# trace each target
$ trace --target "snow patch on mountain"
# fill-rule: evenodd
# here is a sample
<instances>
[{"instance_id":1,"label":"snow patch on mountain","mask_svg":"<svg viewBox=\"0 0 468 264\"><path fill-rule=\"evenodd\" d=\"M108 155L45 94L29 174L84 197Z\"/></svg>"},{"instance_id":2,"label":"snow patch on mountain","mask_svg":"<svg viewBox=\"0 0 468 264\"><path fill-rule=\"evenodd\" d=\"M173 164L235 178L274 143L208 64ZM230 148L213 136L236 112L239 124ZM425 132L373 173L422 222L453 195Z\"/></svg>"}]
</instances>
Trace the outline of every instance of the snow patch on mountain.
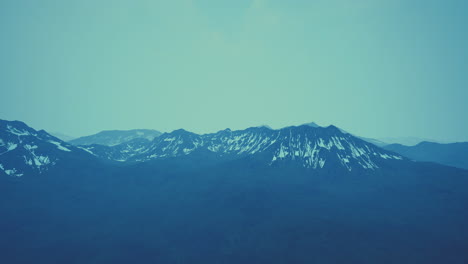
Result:
<instances>
[{"instance_id":1,"label":"snow patch on mountain","mask_svg":"<svg viewBox=\"0 0 468 264\"><path fill-rule=\"evenodd\" d=\"M4 173L10 176L13 176L20 177L24 175L22 173L18 173L16 169L15 168L7 169L6 169L4 165L0 163L0 170L4 171Z\"/></svg>"},{"instance_id":2,"label":"snow patch on mountain","mask_svg":"<svg viewBox=\"0 0 468 264\"><path fill-rule=\"evenodd\" d=\"M70 152L71 150L63 146L62 146L60 142L52 141L48 141L48 142L53 144L56 145L59 150Z\"/></svg>"},{"instance_id":3,"label":"snow patch on mountain","mask_svg":"<svg viewBox=\"0 0 468 264\"><path fill-rule=\"evenodd\" d=\"M24 130L21 130L14 127L10 125L7 125L8 132L15 135L20 136L27 136L31 135L28 131Z\"/></svg>"}]
</instances>

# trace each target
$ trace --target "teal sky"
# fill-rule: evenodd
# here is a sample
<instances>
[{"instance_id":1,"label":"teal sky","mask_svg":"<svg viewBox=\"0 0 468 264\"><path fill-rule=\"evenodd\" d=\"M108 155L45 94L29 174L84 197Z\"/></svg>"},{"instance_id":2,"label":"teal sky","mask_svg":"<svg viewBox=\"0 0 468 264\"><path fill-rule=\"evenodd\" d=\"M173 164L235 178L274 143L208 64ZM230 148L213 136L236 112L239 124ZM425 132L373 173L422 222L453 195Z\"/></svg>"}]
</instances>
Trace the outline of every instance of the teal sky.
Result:
<instances>
[{"instance_id":1,"label":"teal sky","mask_svg":"<svg viewBox=\"0 0 468 264\"><path fill-rule=\"evenodd\" d=\"M55 0L1 0L0 8L0 118L21 120L36 128L78 136L109 129L151 128L166 131L182 128L196 132L211 132L226 128L238 129L265 124L274 128L314 121L322 125L333 124L356 134L369 137L412 136L453 141L468 141L468 29L468 1L398 0L319 0L315 1L245 0L173 0L161 1L81 0L77 1Z\"/></svg>"}]
</instances>

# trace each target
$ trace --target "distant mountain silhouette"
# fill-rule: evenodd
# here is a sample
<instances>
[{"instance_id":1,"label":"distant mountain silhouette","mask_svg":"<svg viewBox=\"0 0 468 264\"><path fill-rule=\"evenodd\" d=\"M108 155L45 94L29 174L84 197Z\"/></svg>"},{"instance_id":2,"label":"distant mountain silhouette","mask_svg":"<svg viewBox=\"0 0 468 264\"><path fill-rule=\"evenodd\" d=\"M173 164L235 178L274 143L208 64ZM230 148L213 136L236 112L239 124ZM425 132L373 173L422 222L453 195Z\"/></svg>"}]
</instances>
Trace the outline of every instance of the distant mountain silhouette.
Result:
<instances>
[{"instance_id":1,"label":"distant mountain silhouette","mask_svg":"<svg viewBox=\"0 0 468 264\"><path fill-rule=\"evenodd\" d=\"M395 144L399 144L407 146L414 146L422 142L430 142L443 143L447 143L449 142L444 142L431 139L417 137L413 137L409 136L407 137L390 137L378 138L379 141L384 142L388 145Z\"/></svg>"},{"instance_id":2,"label":"distant mountain silhouette","mask_svg":"<svg viewBox=\"0 0 468 264\"><path fill-rule=\"evenodd\" d=\"M400 154L414 160L418 161L422 161L435 162L446 165L461 168L468 169L468 142L454 143L445 144L430 142L423 142L413 146L405 146L400 144L396 144L388 145L383 148Z\"/></svg>"},{"instance_id":3,"label":"distant mountain silhouette","mask_svg":"<svg viewBox=\"0 0 468 264\"><path fill-rule=\"evenodd\" d=\"M66 142L72 140L77 138L75 137L74 137L58 132L49 132L49 134Z\"/></svg>"},{"instance_id":4,"label":"distant mountain silhouette","mask_svg":"<svg viewBox=\"0 0 468 264\"><path fill-rule=\"evenodd\" d=\"M162 134L160 132L155 130L145 129L135 129L133 130L117 130L103 131L93 135L81 137L68 141L74 145L91 145L96 144L108 146L113 146L128 142L134 139L142 139L152 140Z\"/></svg>"}]
</instances>

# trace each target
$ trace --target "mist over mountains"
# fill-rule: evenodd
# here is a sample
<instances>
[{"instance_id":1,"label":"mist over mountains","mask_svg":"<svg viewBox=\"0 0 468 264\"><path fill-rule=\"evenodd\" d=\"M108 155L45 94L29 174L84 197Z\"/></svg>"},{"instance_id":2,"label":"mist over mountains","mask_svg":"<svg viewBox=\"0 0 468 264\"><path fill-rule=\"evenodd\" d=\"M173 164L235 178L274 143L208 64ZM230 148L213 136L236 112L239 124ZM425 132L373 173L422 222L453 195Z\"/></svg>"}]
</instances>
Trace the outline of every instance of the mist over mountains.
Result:
<instances>
[{"instance_id":1,"label":"mist over mountains","mask_svg":"<svg viewBox=\"0 0 468 264\"><path fill-rule=\"evenodd\" d=\"M77 138L69 141L69 143L76 145L88 145L97 144L109 146L113 146L117 145L139 138L150 140L152 140L162 134L160 132L155 130L145 129L135 129L133 130L117 130L103 131L93 135Z\"/></svg>"}]
</instances>

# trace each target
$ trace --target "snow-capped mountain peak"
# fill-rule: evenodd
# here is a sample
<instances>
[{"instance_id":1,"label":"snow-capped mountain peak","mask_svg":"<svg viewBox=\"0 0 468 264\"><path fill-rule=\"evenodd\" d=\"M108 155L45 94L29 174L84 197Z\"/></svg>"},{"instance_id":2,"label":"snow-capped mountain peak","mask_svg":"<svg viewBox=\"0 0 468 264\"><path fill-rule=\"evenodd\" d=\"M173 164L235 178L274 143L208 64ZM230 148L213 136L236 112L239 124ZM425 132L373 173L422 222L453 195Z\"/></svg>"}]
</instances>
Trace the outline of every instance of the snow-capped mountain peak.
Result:
<instances>
[{"instance_id":1,"label":"snow-capped mountain peak","mask_svg":"<svg viewBox=\"0 0 468 264\"><path fill-rule=\"evenodd\" d=\"M22 176L26 173L41 173L48 170L59 162L60 159L70 155L81 154L82 150L77 149L71 145L49 134L43 130L37 131L20 121L8 121L0 120L0 170L10 176ZM80 153L71 153L77 151Z\"/></svg>"},{"instance_id":2,"label":"snow-capped mountain peak","mask_svg":"<svg viewBox=\"0 0 468 264\"><path fill-rule=\"evenodd\" d=\"M315 128L320 127L319 125L314 122L309 122L311 123L306 123L302 125L313 127Z\"/></svg>"}]
</instances>

